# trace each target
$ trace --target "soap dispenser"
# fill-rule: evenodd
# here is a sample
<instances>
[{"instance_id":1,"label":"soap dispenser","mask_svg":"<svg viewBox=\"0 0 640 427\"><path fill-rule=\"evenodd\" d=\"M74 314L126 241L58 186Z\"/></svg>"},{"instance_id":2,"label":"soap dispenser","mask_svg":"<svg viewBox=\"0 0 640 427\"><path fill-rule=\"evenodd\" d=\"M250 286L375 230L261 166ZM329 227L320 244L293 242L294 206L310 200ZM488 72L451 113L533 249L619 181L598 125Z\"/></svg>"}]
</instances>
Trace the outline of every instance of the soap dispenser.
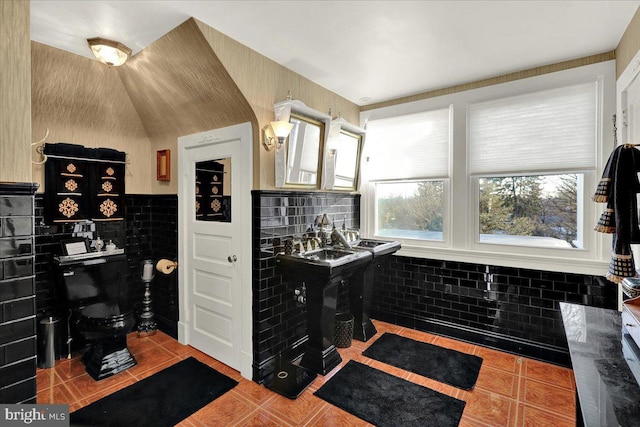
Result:
<instances>
[{"instance_id":1,"label":"soap dispenser","mask_svg":"<svg viewBox=\"0 0 640 427\"><path fill-rule=\"evenodd\" d=\"M104 241L98 236L96 240L94 242L94 246L97 252L100 252L104 246Z\"/></svg>"}]
</instances>

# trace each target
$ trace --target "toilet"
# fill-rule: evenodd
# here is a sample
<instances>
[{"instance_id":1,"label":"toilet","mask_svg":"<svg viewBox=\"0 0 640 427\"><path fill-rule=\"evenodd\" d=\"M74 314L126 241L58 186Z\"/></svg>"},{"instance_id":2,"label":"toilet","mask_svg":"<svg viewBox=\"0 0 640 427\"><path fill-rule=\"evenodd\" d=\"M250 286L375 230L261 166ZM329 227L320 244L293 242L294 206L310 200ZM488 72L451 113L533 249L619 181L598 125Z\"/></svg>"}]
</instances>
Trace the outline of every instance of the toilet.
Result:
<instances>
[{"instance_id":1,"label":"toilet","mask_svg":"<svg viewBox=\"0 0 640 427\"><path fill-rule=\"evenodd\" d=\"M87 373L93 378L98 381L123 371L137 364L136 360L127 348L126 335L133 330L136 322L133 309L129 301L127 281L125 277L128 267L126 255L91 254L91 257L76 258L69 256L55 258L55 266L60 286L66 297L67 307L70 313L70 336L72 340L83 340L88 347L82 357Z\"/></svg>"}]
</instances>

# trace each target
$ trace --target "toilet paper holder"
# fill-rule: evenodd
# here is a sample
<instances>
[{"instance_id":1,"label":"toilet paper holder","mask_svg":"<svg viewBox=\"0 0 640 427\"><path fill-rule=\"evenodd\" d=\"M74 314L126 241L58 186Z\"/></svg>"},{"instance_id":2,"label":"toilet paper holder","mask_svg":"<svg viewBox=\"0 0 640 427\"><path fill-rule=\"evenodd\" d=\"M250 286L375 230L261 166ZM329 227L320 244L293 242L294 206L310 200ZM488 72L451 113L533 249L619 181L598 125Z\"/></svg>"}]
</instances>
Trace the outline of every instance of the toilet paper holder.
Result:
<instances>
[{"instance_id":1,"label":"toilet paper holder","mask_svg":"<svg viewBox=\"0 0 640 427\"><path fill-rule=\"evenodd\" d=\"M178 266L178 262L167 259L160 259L156 264L156 269L160 272L167 275L172 273L177 267Z\"/></svg>"}]
</instances>

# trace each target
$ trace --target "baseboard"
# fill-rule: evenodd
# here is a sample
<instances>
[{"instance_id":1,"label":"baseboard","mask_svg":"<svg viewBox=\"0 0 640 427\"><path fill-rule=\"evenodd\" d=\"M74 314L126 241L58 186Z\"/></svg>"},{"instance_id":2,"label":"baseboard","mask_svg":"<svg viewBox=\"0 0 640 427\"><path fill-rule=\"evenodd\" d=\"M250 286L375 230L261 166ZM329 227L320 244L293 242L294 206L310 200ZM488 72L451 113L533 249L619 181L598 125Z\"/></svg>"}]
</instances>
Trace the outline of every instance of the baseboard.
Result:
<instances>
[{"instance_id":1,"label":"baseboard","mask_svg":"<svg viewBox=\"0 0 640 427\"><path fill-rule=\"evenodd\" d=\"M178 340L181 344L186 345L188 345L190 340L188 332L188 324L184 322L180 321L178 323Z\"/></svg>"},{"instance_id":2,"label":"baseboard","mask_svg":"<svg viewBox=\"0 0 640 427\"><path fill-rule=\"evenodd\" d=\"M252 356L251 352L241 351L240 354L241 359L240 368L240 374L245 378L249 380L253 380L252 365Z\"/></svg>"},{"instance_id":3,"label":"baseboard","mask_svg":"<svg viewBox=\"0 0 640 427\"><path fill-rule=\"evenodd\" d=\"M378 309L372 318L405 327L456 339L529 358L540 360L545 362L567 367L571 366L568 349L561 348L515 338L482 330L459 325L434 319L422 318L407 316L392 312L388 312Z\"/></svg>"}]
</instances>

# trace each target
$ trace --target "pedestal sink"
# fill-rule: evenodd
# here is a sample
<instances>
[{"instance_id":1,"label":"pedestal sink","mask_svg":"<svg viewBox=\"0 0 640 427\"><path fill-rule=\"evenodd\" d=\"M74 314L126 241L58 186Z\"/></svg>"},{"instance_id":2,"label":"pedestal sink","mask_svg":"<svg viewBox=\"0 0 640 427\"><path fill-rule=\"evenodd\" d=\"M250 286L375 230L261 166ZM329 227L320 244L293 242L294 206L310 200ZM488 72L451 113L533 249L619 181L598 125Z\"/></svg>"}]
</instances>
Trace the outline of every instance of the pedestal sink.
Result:
<instances>
[{"instance_id":1,"label":"pedestal sink","mask_svg":"<svg viewBox=\"0 0 640 427\"><path fill-rule=\"evenodd\" d=\"M365 270L367 266L373 259L373 253L365 250L351 250L331 248L325 248L305 253L288 255L282 254L276 255L276 263L284 270L291 280L297 283L305 282L307 299L307 327L308 339L300 365L318 374L325 375L341 362L341 358L334 345L334 328L339 285L341 281L350 277L360 270Z\"/></svg>"},{"instance_id":2,"label":"pedestal sink","mask_svg":"<svg viewBox=\"0 0 640 427\"><path fill-rule=\"evenodd\" d=\"M371 302L374 276L375 270L381 262L401 248L400 243L395 241L389 241L369 239L362 239L353 246L354 249L368 252L372 254L372 258L365 268L360 269L354 273L350 281L350 304L351 312L354 317L354 333L353 338L360 341L366 342L378 332L369 317L369 311L371 306Z\"/></svg>"}]
</instances>

